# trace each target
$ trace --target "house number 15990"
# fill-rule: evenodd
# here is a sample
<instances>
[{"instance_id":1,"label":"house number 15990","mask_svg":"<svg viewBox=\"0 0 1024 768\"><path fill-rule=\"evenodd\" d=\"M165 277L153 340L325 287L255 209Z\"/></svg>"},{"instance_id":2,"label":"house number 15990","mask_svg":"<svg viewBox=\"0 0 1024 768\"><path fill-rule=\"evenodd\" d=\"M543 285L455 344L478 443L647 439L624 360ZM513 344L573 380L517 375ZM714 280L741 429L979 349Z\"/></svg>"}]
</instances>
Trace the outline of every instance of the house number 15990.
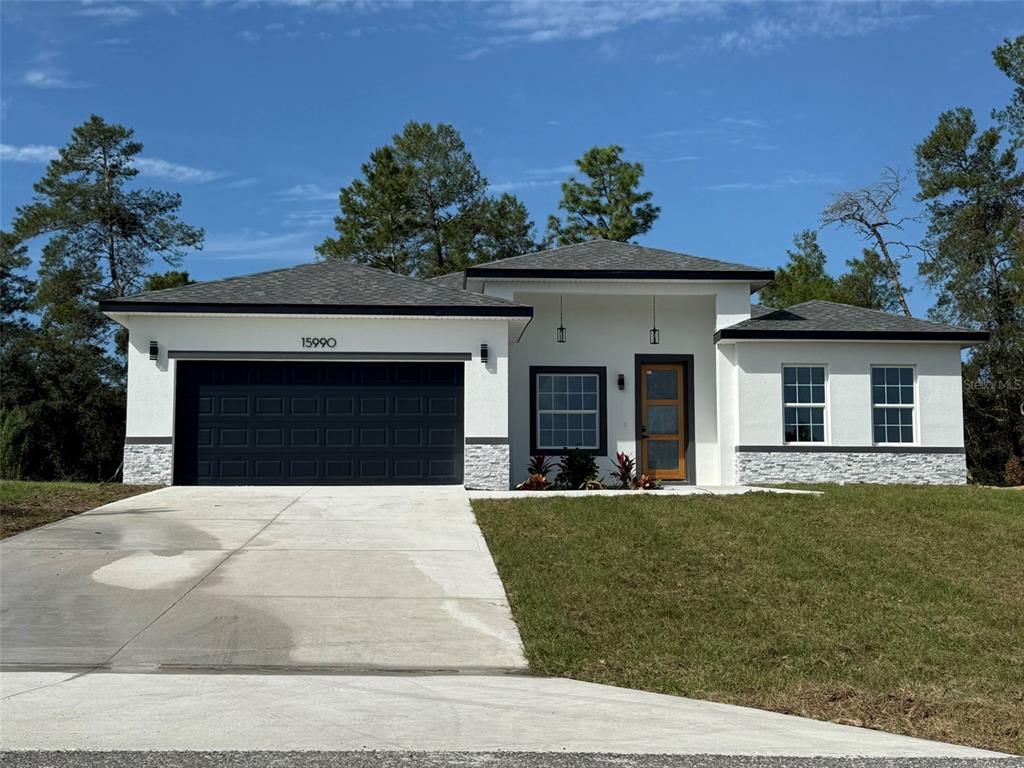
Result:
<instances>
[{"instance_id":1,"label":"house number 15990","mask_svg":"<svg viewBox=\"0 0 1024 768\"><path fill-rule=\"evenodd\" d=\"M332 348L336 347L336 339L333 337L301 337L302 348Z\"/></svg>"}]
</instances>

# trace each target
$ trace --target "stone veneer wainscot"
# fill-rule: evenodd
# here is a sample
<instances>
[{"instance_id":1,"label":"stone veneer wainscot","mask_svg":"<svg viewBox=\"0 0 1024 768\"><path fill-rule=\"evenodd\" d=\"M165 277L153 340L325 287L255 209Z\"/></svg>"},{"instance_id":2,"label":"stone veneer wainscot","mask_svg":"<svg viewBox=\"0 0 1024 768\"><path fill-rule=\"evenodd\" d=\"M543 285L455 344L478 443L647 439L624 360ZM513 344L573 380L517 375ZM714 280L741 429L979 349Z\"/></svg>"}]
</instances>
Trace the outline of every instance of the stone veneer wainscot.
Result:
<instances>
[{"instance_id":1,"label":"stone veneer wainscot","mask_svg":"<svg viewBox=\"0 0 1024 768\"><path fill-rule=\"evenodd\" d=\"M954 484L965 484L967 471L964 450L959 448L915 450L864 450L837 448L833 450L801 450L793 445L784 448L738 448L736 454L736 477L739 484L806 483Z\"/></svg>"},{"instance_id":2,"label":"stone veneer wainscot","mask_svg":"<svg viewBox=\"0 0 1024 768\"><path fill-rule=\"evenodd\" d=\"M465 445L464 464L464 484L467 489L478 490L507 490L510 486L510 449L506 439L478 439L468 438Z\"/></svg>"},{"instance_id":3,"label":"stone veneer wainscot","mask_svg":"<svg viewBox=\"0 0 1024 768\"><path fill-rule=\"evenodd\" d=\"M123 482L130 484L161 485L171 485L173 481L173 455L172 446L169 441L164 443L126 442L124 447Z\"/></svg>"}]
</instances>

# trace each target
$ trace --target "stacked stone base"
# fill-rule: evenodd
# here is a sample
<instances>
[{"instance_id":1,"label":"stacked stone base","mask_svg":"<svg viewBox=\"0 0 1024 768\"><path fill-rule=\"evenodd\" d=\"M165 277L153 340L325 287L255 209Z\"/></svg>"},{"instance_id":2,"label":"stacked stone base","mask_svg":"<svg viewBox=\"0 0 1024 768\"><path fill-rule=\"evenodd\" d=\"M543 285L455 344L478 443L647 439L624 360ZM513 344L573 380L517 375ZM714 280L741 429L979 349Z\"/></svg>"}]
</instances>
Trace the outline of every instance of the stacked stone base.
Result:
<instances>
[{"instance_id":1,"label":"stacked stone base","mask_svg":"<svg viewBox=\"0 0 1024 768\"><path fill-rule=\"evenodd\" d=\"M172 445L168 443L127 443L124 447L123 482L127 484L161 485L170 486L173 480L173 468Z\"/></svg>"},{"instance_id":2,"label":"stacked stone base","mask_svg":"<svg viewBox=\"0 0 1024 768\"><path fill-rule=\"evenodd\" d=\"M510 452L508 443L477 443L466 441L464 457L464 484L467 489L476 490L508 490L510 486Z\"/></svg>"},{"instance_id":3,"label":"stacked stone base","mask_svg":"<svg viewBox=\"0 0 1024 768\"><path fill-rule=\"evenodd\" d=\"M964 452L906 452L896 451L874 452L820 451L741 451L736 452L736 476L738 484L820 483L940 484L965 485L967 472Z\"/></svg>"}]
</instances>

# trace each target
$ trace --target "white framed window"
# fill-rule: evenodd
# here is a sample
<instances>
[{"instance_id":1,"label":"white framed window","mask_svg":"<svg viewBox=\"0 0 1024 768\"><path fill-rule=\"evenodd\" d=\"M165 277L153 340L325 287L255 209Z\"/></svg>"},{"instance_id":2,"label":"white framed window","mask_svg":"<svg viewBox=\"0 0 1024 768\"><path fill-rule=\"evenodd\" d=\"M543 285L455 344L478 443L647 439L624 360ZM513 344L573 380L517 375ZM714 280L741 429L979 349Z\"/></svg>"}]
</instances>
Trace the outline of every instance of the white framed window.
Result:
<instances>
[{"instance_id":1,"label":"white framed window","mask_svg":"<svg viewBox=\"0 0 1024 768\"><path fill-rule=\"evenodd\" d=\"M783 365L783 387L784 443L810 443L825 442L826 406L826 371L824 366L792 365Z\"/></svg>"},{"instance_id":2,"label":"white framed window","mask_svg":"<svg viewBox=\"0 0 1024 768\"><path fill-rule=\"evenodd\" d=\"M915 417L916 400L914 368L910 366L873 366L871 370L872 404L872 421L873 443L878 444L899 444L914 443Z\"/></svg>"},{"instance_id":3,"label":"white framed window","mask_svg":"<svg viewBox=\"0 0 1024 768\"><path fill-rule=\"evenodd\" d=\"M558 453L571 448L593 451L603 450L603 389L604 369L559 369L545 368L532 368L533 388L533 453Z\"/></svg>"}]
</instances>

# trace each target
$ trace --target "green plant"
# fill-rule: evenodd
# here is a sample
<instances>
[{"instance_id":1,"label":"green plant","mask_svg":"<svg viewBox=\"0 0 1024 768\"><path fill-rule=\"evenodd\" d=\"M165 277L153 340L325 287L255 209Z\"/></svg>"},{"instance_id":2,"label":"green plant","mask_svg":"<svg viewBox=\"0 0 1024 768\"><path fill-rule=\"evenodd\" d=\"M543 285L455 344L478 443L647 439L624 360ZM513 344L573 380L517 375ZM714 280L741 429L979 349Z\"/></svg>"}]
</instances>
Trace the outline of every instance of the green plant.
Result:
<instances>
[{"instance_id":1,"label":"green plant","mask_svg":"<svg viewBox=\"0 0 1024 768\"><path fill-rule=\"evenodd\" d=\"M25 463L26 443L30 434L30 426L25 412L19 408L0 410L0 477L7 479L21 479L25 473Z\"/></svg>"},{"instance_id":2,"label":"green plant","mask_svg":"<svg viewBox=\"0 0 1024 768\"><path fill-rule=\"evenodd\" d=\"M617 452L615 459L615 469L611 478L618 489L632 489L636 487L634 474L636 467L635 460L628 454L624 452Z\"/></svg>"},{"instance_id":3,"label":"green plant","mask_svg":"<svg viewBox=\"0 0 1024 768\"><path fill-rule=\"evenodd\" d=\"M567 490L577 490L583 488L588 482L597 480L598 468L593 456L579 449L570 449L562 457L558 465L558 472L555 482L557 488Z\"/></svg>"},{"instance_id":4,"label":"green plant","mask_svg":"<svg viewBox=\"0 0 1024 768\"><path fill-rule=\"evenodd\" d=\"M515 490L544 490L549 488L552 484L547 479L545 475L537 473L531 473L528 479L517 485Z\"/></svg>"},{"instance_id":5,"label":"green plant","mask_svg":"<svg viewBox=\"0 0 1024 768\"><path fill-rule=\"evenodd\" d=\"M531 475L540 475L546 477L555 467L555 463L551 457L539 454L531 456L527 471Z\"/></svg>"},{"instance_id":6,"label":"green plant","mask_svg":"<svg viewBox=\"0 0 1024 768\"><path fill-rule=\"evenodd\" d=\"M659 490L662 486L661 480L651 478L645 474L640 474L635 479L635 488L642 490Z\"/></svg>"}]
</instances>

